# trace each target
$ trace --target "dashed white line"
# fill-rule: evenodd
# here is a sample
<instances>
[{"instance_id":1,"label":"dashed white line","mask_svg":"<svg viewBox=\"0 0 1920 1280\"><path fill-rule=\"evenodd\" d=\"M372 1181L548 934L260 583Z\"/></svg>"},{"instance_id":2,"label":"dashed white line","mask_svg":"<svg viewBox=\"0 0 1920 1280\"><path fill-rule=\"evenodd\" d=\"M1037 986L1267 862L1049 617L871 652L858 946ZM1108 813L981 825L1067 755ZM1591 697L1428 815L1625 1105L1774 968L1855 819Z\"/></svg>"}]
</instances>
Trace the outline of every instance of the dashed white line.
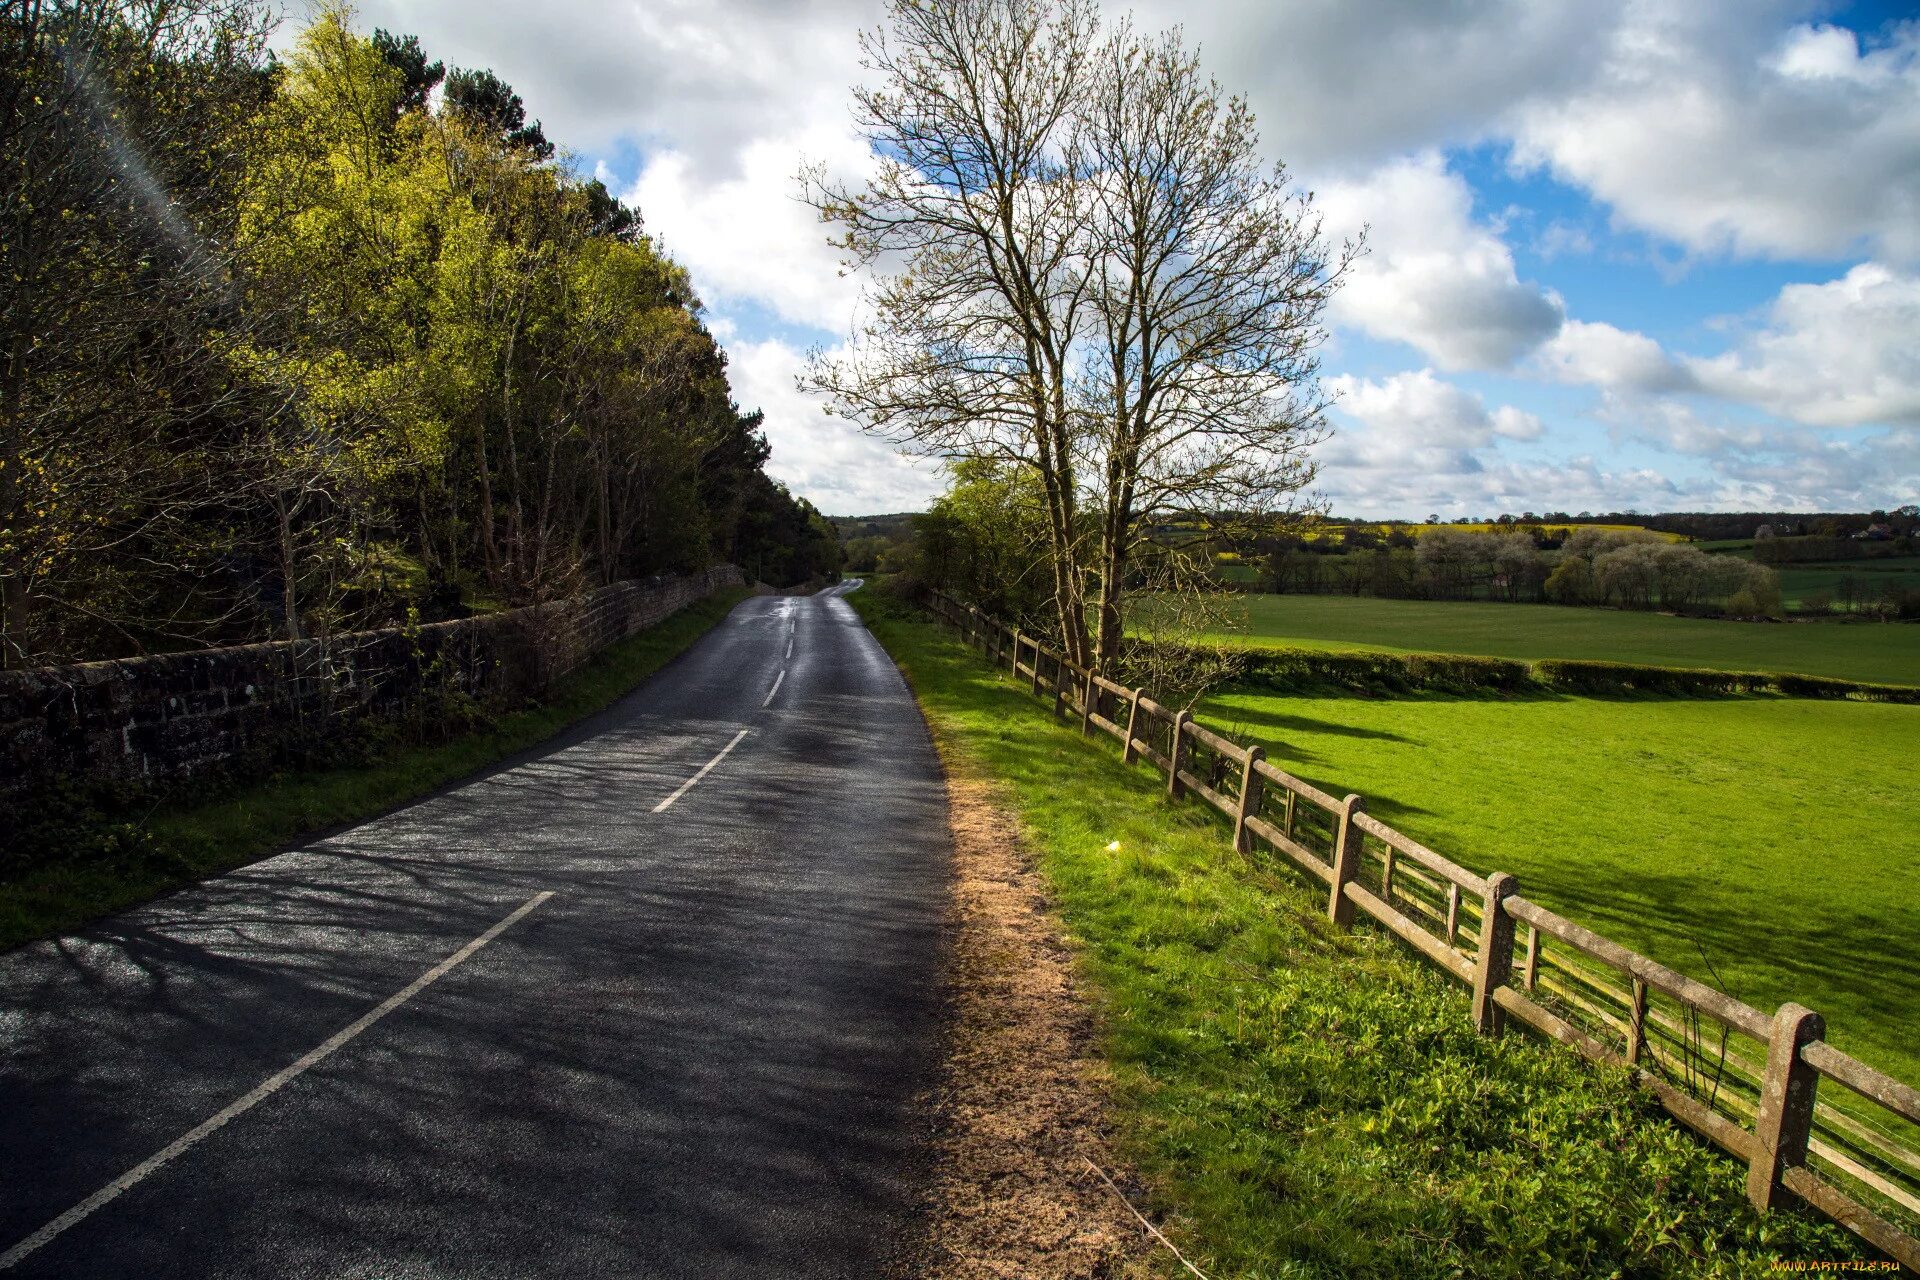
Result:
<instances>
[{"instance_id":1,"label":"dashed white line","mask_svg":"<svg viewBox=\"0 0 1920 1280\"><path fill-rule=\"evenodd\" d=\"M763 701L762 705L763 709L769 706L784 679L785 669L783 668L777 676L775 681Z\"/></svg>"},{"instance_id":2,"label":"dashed white line","mask_svg":"<svg viewBox=\"0 0 1920 1280\"><path fill-rule=\"evenodd\" d=\"M790 636L787 643L784 657L790 659L792 655L794 644L794 639Z\"/></svg>"},{"instance_id":3,"label":"dashed white line","mask_svg":"<svg viewBox=\"0 0 1920 1280\"><path fill-rule=\"evenodd\" d=\"M714 757L709 761L691 778L665 799L655 806L652 812L657 813L664 811L701 780L713 769L747 736L750 731L743 729Z\"/></svg>"},{"instance_id":4,"label":"dashed white line","mask_svg":"<svg viewBox=\"0 0 1920 1280\"><path fill-rule=\"evenodd\" d=\"M542 891L366 1014L146 1160L132 1168L83 1201L0 1254L0 1269L10 1268L117 1197L338 1050L468 958L554 895L551 891Z\"/></svg>"}]
</instances>

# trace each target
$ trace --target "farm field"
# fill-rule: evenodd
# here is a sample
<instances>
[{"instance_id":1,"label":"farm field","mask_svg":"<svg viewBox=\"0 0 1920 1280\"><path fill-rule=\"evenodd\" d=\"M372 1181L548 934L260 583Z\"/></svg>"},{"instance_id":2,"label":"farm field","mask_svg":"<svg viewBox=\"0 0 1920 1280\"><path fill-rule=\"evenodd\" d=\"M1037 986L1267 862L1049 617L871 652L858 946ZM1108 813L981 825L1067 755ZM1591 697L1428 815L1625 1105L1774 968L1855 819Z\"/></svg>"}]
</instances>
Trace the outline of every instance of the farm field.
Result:
<instances>
[{"instance_id":1,"label":"farm field","mask_svg":"<svg viewBox=\"0 0 1920 1280\"><path fill-rule=\"evenodd\" d=\"M1851 577L1866 595L1877 596L1887 586L1920 588L1920 556L1872 556L1849 560L1784 564L1776 566L1785 603L1791 607L1802 606L1809 596L1824 593L1838 603L1842 600L1841 583ZM1748 560L1753 558L1752 540L1697 544L1703 549Z\"/></svg>"},{"instance_id":2,"label":"farm field","mask_svg":"<svg viewBox=\"0 0 1920 1280\"><path fill-rule=\"evenodd\" d=\"M1344 650L1367 649L1406 652L1444 652L1532 660L1549 658L1584 659L1727 670L1759 670L1901 684L1920 684L1920 626L1904 624L1845 624L1837 622L1746 623L1553 605L1418 601L1341 596L1260 594L1243 596L1248 630L1207 637L1221 642Z\"/></svg>"},{"instance_id":3,"label":"farm field","mask_svg":"<svg viewBox=\"0 0 1920 1280\"><path fill-rule=\"evenodd\" d=\"M1377 816L1472 869L1514 873L1526 893L1622 942L1769 1011L1790 997L1826 1015L1831 1041L1909 1081L1920 1080L1920 1038L1913 1033L1913 1011L1920 1008L1920 798L1912 786L1920 707L1770 698L1655 700L1284 697L1235 693L1211 699L1202 717L1222 730L1263 742L1274 762L1337 795L1357 790Z\"/></svg>"},{"instance_id":4,"label":"farm field","mask_svg":"<svg viewBox=\"0 0 1920 1280\"><path fill-rule=\"evenodd\" d=\"M1920 588L1920 557L1889 557L1855 561L1777 566L1784 601L1791 607L1804 605L1809 597L1823 593L1837 606L1844 603L1843 582L1851 578L1862 598L1877 598L1886 587Z\"/></svg>"}]
</instances>

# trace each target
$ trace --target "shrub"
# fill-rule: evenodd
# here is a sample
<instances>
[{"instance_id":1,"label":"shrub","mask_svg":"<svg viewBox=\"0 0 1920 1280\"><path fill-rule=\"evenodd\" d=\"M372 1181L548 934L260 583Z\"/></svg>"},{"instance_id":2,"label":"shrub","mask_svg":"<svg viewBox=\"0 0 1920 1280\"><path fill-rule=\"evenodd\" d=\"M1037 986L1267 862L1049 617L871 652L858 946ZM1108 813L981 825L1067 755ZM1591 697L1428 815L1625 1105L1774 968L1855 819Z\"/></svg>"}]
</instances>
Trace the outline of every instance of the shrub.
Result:
<instances>
[{"instance_id":1,"label":"shrub","mask_svg":"<svg viewBox=\"0 0 1920 1280\"><path fill-rule=\"evenodd\" d=\"M1456 692L1496 691L1517 693L1533 683L1532 673L1524 661L1446 654L1399 654L1356 652L1331 652L1303 649L1263 649L1248 655L1243 680L1279 691L1290 691L1328 684L1369 691L1398 691L1428 689Z\"/></svg>"},{"instance_id":2,"label":"shrub","mask_svg":"<svg viewBox=\"0 0 1920 1280\"><path fill-rule=\"evenodd\" d=\"M1714 671L1588 660L1544 660L1534 665L1534 674L1542 683L1559 690L1586 694L1654 693L1676 696L1712 696L1761 691L1771 686L1776 677L1763 673Z\"/></svg>"}]
</instances>

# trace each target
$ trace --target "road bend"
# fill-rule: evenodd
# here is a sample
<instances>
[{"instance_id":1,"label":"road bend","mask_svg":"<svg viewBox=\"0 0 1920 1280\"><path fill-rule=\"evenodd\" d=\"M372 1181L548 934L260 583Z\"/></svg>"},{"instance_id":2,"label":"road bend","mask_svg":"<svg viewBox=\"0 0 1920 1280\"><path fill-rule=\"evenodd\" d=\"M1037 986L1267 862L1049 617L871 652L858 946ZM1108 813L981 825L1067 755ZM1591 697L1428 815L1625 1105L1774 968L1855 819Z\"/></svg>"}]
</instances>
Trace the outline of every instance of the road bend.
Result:
<instances>
[{"instance_id":1,"label":"road bend","mask_svg":"<svg viewBox=\"0 0 1920 1280\"><path fill-rule=\"evenodd\" d=\"M752 599L633 694L542 747L412 805L65 936L0 956L0 1276L81 1277L827 1277L884 1274L909 1244L927 1121L915 1103L937 1068L948 848L943 787L924 724L898 672L837 590L814 597Z\"/></svg>"}]
</instances>

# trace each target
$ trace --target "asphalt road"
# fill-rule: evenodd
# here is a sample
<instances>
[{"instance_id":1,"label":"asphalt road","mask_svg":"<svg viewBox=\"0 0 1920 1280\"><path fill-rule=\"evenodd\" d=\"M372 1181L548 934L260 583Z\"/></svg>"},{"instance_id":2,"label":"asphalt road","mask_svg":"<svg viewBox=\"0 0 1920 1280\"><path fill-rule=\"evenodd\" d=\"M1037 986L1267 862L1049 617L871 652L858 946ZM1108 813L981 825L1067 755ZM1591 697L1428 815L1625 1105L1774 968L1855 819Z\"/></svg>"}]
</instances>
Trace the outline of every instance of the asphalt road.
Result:
<instances>
[{"instance_id":1,"label":"asphalt road","mask_svg":"<svg viewBox=\"0 0 1920 1280\"><path fill-rule=\"evenodd\" d=\"M914 1103L937 1066L948 848L940 774L921 718L895 667L839 595L753 599L633 694L545 747L409 807L59 939L0 956L0 1272L28 1277L838 1277L884 1273L910 1241L927 1122Z\"/></svg>"}]
</instances>

